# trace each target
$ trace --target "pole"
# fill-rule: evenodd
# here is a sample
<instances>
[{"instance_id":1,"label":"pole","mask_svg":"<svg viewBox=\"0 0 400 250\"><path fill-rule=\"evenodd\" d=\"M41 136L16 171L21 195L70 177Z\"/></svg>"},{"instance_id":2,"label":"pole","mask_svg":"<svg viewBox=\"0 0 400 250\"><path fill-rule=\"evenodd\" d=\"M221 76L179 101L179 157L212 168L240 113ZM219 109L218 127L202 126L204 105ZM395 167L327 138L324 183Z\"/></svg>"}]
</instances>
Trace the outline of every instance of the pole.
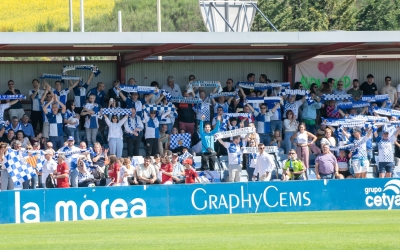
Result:
<instances>
[{"instance_id":1,"label":"pole","mask_svg":"<svg viewBox=\"0 0 400 250\"><path fill-rule=\"evenodd\" d=\"M69 10L70 26L70 31L72 34L73 30L73 19L72 4L72 0L69 0ZM70 57L70 61L74 61L74 57Z\"/></svg>"},{"instance_id":2,"label":"pole","mask_svg":"<svg viewBox=\"0 0 400 250\"><path fill-rule=\"evenodd\" d=\"M84 0L80 0L80 7L81 23L81 32L84 32ZM85 57L83 55L81 58L81 61L85 61Z\"/></svg>"},{"instance_id":3,"label":"pole","mask_svg":"<svg viewBox=\"0 0 400 250\"><path fill-rule=\"evenodd\" d=\"M158 32L161 32L161 0L157 0L157 22ZM158 56L158 60L162 60L162 56Z\"/></svg>"},{"instance_id":4,"label":"pole","mask_svg":"<svg viewBox=\"0 0 400 250\"><path fill-rule=\"evenodd\" d=\"M122 12L120 11L118 11L118 32L122 32Z\"/></svg>"}]
</instances>

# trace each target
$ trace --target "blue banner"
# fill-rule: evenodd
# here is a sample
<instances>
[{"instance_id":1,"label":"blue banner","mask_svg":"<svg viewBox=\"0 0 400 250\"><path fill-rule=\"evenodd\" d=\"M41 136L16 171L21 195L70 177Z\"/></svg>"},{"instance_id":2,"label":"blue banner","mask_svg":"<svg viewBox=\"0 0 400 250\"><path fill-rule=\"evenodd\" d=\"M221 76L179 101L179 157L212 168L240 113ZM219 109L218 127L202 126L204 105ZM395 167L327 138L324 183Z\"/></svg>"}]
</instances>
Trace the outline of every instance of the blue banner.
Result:
<instances>
[{"instance_id":1,"label":"blue banner","mask_svg":"<svg viewBox=\"0 0 400 250\"><path fill-rule=\"evenodd\" d=\"M141 186L51 189L43 189L0 192L0 223L22 223L60 221L106 219L113 218L130 218L158 216L253 213L333 210L400 209L400 179L350 179L344 180L269 182L255 182L179 185L163 185Z\"/></svg>"}]
</instances>

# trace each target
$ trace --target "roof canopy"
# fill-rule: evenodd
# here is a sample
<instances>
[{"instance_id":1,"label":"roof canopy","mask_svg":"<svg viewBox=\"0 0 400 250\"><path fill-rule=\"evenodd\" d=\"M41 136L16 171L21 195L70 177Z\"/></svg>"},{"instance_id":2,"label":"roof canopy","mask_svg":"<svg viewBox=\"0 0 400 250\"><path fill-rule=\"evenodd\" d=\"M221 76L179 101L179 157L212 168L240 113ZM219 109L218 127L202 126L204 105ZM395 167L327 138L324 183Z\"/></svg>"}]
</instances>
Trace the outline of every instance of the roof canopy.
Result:
<instances>
[{"instance_id":1,"label":"roof canopy","mask_svg":"<svg viewBox=\"0 0 400 250\"><path fill-rule=\"evenodd\" d=\"M288 60L288 64L292 65L318 55L358 55L387 54L400 54L400 32L396 31L327 31L325 32L255 32L237 33L233 32L223 33L199 32L108 32L84 33L76 32L72 33L66 32L0 33L0 57L18 57L53 56L58 57L81 56L121 56L122 67L155 55L164 56L219 56L248 55L267 56L274 55L285 56Z\"/></svg>"}]
</instances>

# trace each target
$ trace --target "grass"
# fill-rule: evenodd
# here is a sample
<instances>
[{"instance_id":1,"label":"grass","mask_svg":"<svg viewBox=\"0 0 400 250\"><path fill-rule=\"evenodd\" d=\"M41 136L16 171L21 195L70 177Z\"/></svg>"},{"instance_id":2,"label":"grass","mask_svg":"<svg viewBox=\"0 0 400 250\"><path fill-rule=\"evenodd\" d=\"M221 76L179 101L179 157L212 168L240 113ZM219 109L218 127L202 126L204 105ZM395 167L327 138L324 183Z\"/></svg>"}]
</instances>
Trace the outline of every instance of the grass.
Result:
<instances>
[{"instance_id":1,"label":"grass","mask_svg":"<svg viewBox=\"0 0 400 250\"><path fill-rule=\"evenodd\" d=\"M300 249L400 249L399 231L400 211L374 210L376 211L343 211L321 212L275 213L232 215L216 215L172 217L157 217L134 219L85 221L50 223L0 225L0 249L155 249Z\"/></svg>"}]
</instances>

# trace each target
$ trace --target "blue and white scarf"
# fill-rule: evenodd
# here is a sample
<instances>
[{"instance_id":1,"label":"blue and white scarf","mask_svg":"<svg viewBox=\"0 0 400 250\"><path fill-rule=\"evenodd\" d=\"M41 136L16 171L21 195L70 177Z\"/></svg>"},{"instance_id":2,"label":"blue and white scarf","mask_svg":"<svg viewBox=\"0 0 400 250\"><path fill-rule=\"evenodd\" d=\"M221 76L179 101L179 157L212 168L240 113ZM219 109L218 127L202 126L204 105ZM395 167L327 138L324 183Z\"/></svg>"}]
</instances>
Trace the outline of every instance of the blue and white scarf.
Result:
<instances>
[{"instance_id":1,"label":"blue and white scarf","mask_svg":"<svg viewBox=\"0 0 400 250\"><path fill-rule=\"evenodd\" d=\"M218 139L228 138L233 137L239 135L246 135L250 133L254 133L255 132L255 128L253 127L244 127L246 128L242 128L228 131L216 133L214 136L215 141Z\"/></svg>"},{"instance_id":2,"label":"blue and white scarf","mask_svg":"<svg viewBox=\"0 0 400 250\"><path fill-rule=\"evenodd\" d=\"M66 75L52 74L42 73L40 77L38 78L43 79L51 79L68 80L76 80L74 81L80 80L81 82L82 78L78 76L70 76Z\"/></svg>"},{"instance_id":3,"label":"blue and white scarf","mask_svg":"<svg viewBox=\"0 0 400 250\"><path fill-rule=\"evenodd\" d=\"M127 92L130 93L148 94L152 94L156 93L156 87L145 86L127 85L119 85L121 91Z\"/></svg>"},{"instance_id":4,"label":"blue and white scarf","mask_svg":"<svg viewBox=\"0 0 400 250\"><path fill-rule=\"evenodd\" d=\"M352 99L352 95L348 94L339 95L337 94L323 94L321 98L321 102L324 102L330 100L348 100Z\"/></svg>"},{"instance_id":5,"label":"blue and white scarf","mask_svg":"<svg viewBox=\"0 0 400 250\"><path fill-rule=\"evenodd\" d=\"M99 69L98 69L96 65L64 65L63 68L63 76L67 71L74 70L89 70L93 72L95 77L96 77L101 73Z\"/></svg>"},{"instance_id":6,"label":"blue and white scarf","mask_svg":"<svg viewBox=\"0 0 400 250\"><path fill-rule=\"evenodd\" d=\"M191 93L194 92L193 89L193 87L209 87L218 88L218 92L222 92L222 88L220 82L218 81L193 81L189 83L188 84L187 89L187 93Z\"/></svg>"},{"instance_id":7,"label":"blue and white scarf","mask_svg":"<svg viewBox=\"0 0 400 250\"><path fill-rule=\"evenodd\" d=\"M104 108L102 109L101 110L102 114L107 115L115 115L120 116L131 115L131 109L127 108L126 109L122 108Z\"/></svg>"},{"instance_id":8,"label":"blue and white scarf","mask_svg":"<svg viewBox=\"0 0 400 250\"><path fill-rule=\"evenodd\" d=\"M178 114L172 103L168 103L167 106L156 105L150 104L145 104L144 107L143 111L147 112L148 114L151 111L158 111L156 112L165 111L171 111L176 118L178 115Z\"/></svg>"},{"instance_id":9,"label":"blue and white scarf","mask_svg":"<svg viewBox=\"0 0 400 250\"><path fill-rule=\"evenodd\" d=\"M210 98L226 97L236 97L237 95L237 93L235 92L222 92L218 93L210 93Z\"/></svg>"},{"instance_id":10,"label":"blue and white scarf","mask_svg":"<svg viewBox=\"0 0 400 250\"><path fill-rule=\"evenodd\" d=\"M220 127L220 128L222 131L226 131L229 119L232 117L244 117L250 119L252 114L250 113L226 113L224 114L223 115L222 123Z\"/></svg>"},{"instance_id":11,"label":"blue and white scarf","mask_svg":"<svg viewBox=\"0 0 400 250\"><path fill-rule=\"evenodd\" d=\"M382 95L363 95L361 99L361 101L374 102L383 102L389 100L389 98L388 94L384 94Z\"/></svg>"},{"instance_id":12,"label":"blue and white scarf","mask_svg":"<svg viewBox=\"0 0 400 250\"><path fill-rule=\"evenodd\" d=\"M280 103L281 99L281 97L247 97L246 99L246 103Z\"/></svg>"},{"instance_id":13,"label":"blue and white scarf","mask_svg":"<svg viewBox=\"0 0 400 250\"><path fill-rule=\"evenodd\" d=\"M0 100L11 100L22 99L26 99L26 96L22 95L0 95Z\"/></svg>"},{"instance_id":14,"label":"blue and white scarf","mask_svg":"<svg viewBox=\"0 0 400 250\"><path fill-rule=\"evenodd\" d=\"M323 118L322 116L322 124L328 126L340 126L342 125L344 127L364 127L365 123L366 122L361 120L343 119L337 119Z\"/></svg>"},{"instance_id":15,"label":"blue and white scarf","mask_svg":"<svg viewBox=\"0 0 400 250\"><path fill-rule=\"evenodd\" d=\"M190 157L193 157L192 153L191 155L188 151L178 157L178 161L181 163L185 160Z\"/></svg>"},{"instance_id":16,"label":"blue and white scarf","mask_svg":"<svg viewBox=\"0 0 400 250\"><path fill-rule=\"evenodd\" d=\"M336 108L339 109L347 109L356 108L369 107L371 104L369 102L361 101L352 101L350 102L344 102L338 103Z\"/></svg>"},{"instance_id":17,"label":"blue and white scarf","mask_svg":"<svg viewBox=\"0 0 400 250\"><path fill-rule=\"evenodd\" d=\"M395 116L400 117L400 111L392 109L382 108L375 107L373 110L373 112L381 115L391 116Z\"/></svg>"},{"instance_id":18,"label":"blue and white scarf","mask_svg":"<svg viewBox=\"0 0 400 250\"><path fill-rule=\"evenodd\" d=\"M390 120L387 117L373 116L354 115L349 115L348 118L350 119L357 120L361 120L371 122L387 122Z\"/></svg>"},{"instance_id":19,"label":"blue and white scarf","mask_svg":"<svg viewBox=\"0 0 400 250\"><path fill-rule=\"evenodd\" d=\"M334 147L331 146L330 149L332 151L349 150L352 150L353 149L355 145L353 144L348 144L346 145Z\"/></svg>"},{"instance_id":20,"label":"blue and white scarf","mask_svg":"<svg viewBox=\"0 0 400 250\"><path fill-rule=\"evenodd\" d=\"M202 103L202 100L199 98L194 98L178 97L171 97L170 100L170 102L175 103L183 103L194 104L198 104Z\"/></svg>"},{"instance_id":21,"label":"blue and white scarf","mask_svg":"<svg viewBox=\"0 0 400 250\"><path fill-rule=\"evenodd\" d=\"M159 90L160 94L164 95L168 102L170 102L172 97L170 93L163 89L161 89Z\"/></svg>"},{"instance_id":22,"label":"blue and white scarf","mask_svg":"<svg viewBox=\"0 0 400 250\"><path fill-rule=\"evenodd\" d=\"M278 88L290 87L290 82L274 83L262 83L244 82L239 82L235 85L244 88L258 90L262 91L267 89Z\"/></svg>"}]
</instances>

